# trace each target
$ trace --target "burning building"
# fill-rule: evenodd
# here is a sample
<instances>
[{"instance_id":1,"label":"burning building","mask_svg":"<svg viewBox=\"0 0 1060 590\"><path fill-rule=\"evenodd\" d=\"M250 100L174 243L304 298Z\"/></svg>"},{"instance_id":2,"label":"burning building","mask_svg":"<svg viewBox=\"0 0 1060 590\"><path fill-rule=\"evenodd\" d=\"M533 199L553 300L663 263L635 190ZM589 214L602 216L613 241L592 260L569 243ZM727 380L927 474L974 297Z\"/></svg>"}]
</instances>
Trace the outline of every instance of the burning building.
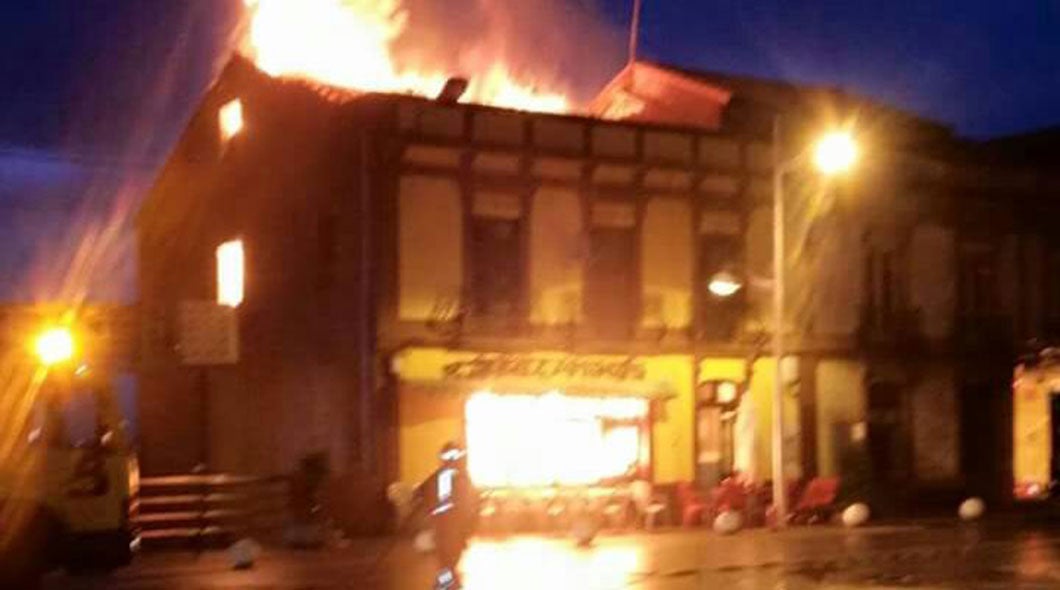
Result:
<instances>
[{"instance_id":1,"label":"burning building","mask_svg":"<svg viewBox=\"0 0 1060 590\"><path fill-rule=\"evenodd\" d=\"M286 473L307 453L327 451L339 485L338 517L349 524L381 526L386 486L395 481L417 483L433 469L437 450L452 438L467 441L471 474L478 486L502 490L610 486L636 480L711 485L733 469L763 480L768 469L772 381L785 380L785 470L792 476L840 473L851 448L866 446L879 480L896 489L956 489L977 478L967 467L1004 433L983 427L997 396L986 395L1005 371L984 371L989 346L1009 344L1013 317L1028 336L1036 331L1035 283L1003 290L1001 253L1024 252L1015 264L1033 278L1043 229L1014 205L1034 198L1017 173L977 174L967 147L941 126L829 91L728 77L713 78L642 63L632 64L590 105L595 116L571 115L564 95L537 91L504 74L497 85L396 70L388 54L346 72L342 61L289 62L274 40L258 50L257 63L237 56L228 64L199 106L140 213L143 466L149 472L186 471L200 462L215 471ZM776 376L772 359L760 359L761 344L773 327L768 319L772 154L767 113L796 106L794 115L816 121L818 105L846 105L823 116L861 112L880 152L853 186L828 187L859 198L792 232L803 240L792 282L809 288L791 294L792 353ZM287 2L261 0L250 40L259 42ZM746 288L720 296L707 287L717 276L737 276ZM381 9L371 30L402 25L398 12ZM1005 220L1005 241L991 236L984 221ZM380 70L363 85L354 77L375 62ZM975 195L963 214L953 203L957 193ZM390 40L385 34L361 53L370 57Z\"/></svg>"},{"instance_id":2,"label":"burning building","mask_svg":"<svg viewBox=\"0 0 1060 590\"><path fill-rule=\"evenodd\" d=\"M180 471L202 462L216 470L267 473L289 471L301 454L324 449L370 515L390 481L417 482L428 474L444 441L466 439L472 476L481 486L496 487L584 485L643 478L662 483L693 479L695 384L704 377L743 379L745 348L732 343L743 300L711 301L692 293L724 262L742 260L746 202L769 181L760 177L768 146L694 128L613 122L579 116L543 114L389 94L362 94L270 75L238 57L230 63L199 107L140 214L141 287L146 333L143 367L143 464L148 472ZM701 247L726 252L726 261L707 256L697 267L693 253ZM718 471L721 449L700 448Z\"/></svg>"}]
</instances>

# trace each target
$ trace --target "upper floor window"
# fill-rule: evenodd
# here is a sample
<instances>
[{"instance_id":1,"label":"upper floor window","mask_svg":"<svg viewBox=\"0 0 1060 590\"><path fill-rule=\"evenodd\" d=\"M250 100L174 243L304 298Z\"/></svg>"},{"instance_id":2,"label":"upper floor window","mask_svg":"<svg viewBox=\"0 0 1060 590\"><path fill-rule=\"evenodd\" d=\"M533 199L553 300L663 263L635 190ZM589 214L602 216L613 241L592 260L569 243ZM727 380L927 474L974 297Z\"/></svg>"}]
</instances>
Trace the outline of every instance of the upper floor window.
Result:
<instances>
[{"instance_id":1,"label":"upper floor window","mask_svg":"<svg viewBox=\"0 0 1060 590\"><path fill-rule=\"evenodd\" d=\"M711 339L724 339L730 337L737 325L744 298L744 290L722 296L710 292L709 284L722 273L727 273L739 279L743 278L744 251L742 222L739 214L732 211L704 211L700 216L697 245L697 330L701 336Z\"/></svg>"},{"instance_id":2,"label":"upper floor window","mask_svg":"<svg viewBox=\"0 0 1060 590\"><path fill-rule=\"evenodd\" d=\"M987 243L962 244L959 253L958 269L959 309L963 315L989 315L997 312L1000 304L998 293L999 281L997 252L995 248Z\"/></svg>"},{"instance_id":3,"label":"upper floor window","mask_svg":"<svg viewBox=\"0 0 1060 590\"><path fill-rule=\"evenodd\" d=\"M866 319L875 328L891 328L905 308L905 299L903 295L902 275L899 271L898 253L891 249L870 247L865 255L864 282L864 290L863 297Z\"/></svg>"},{"instance_id":4,"label":"upper floor window","mask_svg":"<svg viewBox=\"0 0 1060 590\"><path fill-rule=\"evenodd\" d=\"M471 313L476 316L507 317L515 316L522 307L524 276L524 222L522 202L519 196L515 194L481 192L475 195L468 234L469 242L468 260L470 265L469 272L468 299Z\"/></svg>"},{"instance_id":5,"label":"upper floor window","mask_svg":"<svg viewBox=\"0 0 1060 590\"><path fill-rule=\"evenodd\" d=\"M589 249L585 275L583 310L586 319L596 332L618 337L628 335L638 317L637 300L638 286L637 261L637 227L635 209L633 203L604 201L593 203L590 218L590 228L588 234Z\"/></svg>"},{"instance_id":6,"label":"upper floor window","mask_svg":"<svg viewBox=\"0 0 1060 590\"><path fill-rule=\"evenodd\" d=\"M218 246L216 250L216 270L217 304L232 307L237 307L243 302L244 296L245 267L243 241L238 239L225 242Z\"/></svg>"},{"instance_id":7,"label":"upper floor window","mask_svg":"<svg viewBox=\"0 0 1060 590\"><path fill-rule=\"evenodd\" d=\"M244 126L243 107L241 100L237 98L230 101L225 104L219 109L218 116L218 122L222 143L226 143L242 131Z\"/></svg>"}]
</instances>

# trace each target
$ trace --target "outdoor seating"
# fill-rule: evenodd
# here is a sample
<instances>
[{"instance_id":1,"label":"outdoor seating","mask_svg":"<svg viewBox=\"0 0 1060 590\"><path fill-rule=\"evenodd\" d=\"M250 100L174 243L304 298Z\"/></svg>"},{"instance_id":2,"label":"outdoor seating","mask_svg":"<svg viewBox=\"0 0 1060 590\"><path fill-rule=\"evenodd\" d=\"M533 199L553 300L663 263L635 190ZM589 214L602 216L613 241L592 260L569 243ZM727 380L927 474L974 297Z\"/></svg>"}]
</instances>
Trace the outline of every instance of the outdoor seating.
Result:
<instances>
[{"instance_id":1,"label":"outdoor seating","mask_svg":"<svg viewBox=\"0 0 1060 590\"><path fill-rule=\"evenodd\" d=\"M658 501L655 497L653 488L650 482L643 480L639 480L631 483L630 490L633 501L639 516L642 520L646 529L650 530L654 528L660 515L667 509L667 505L663 502Z\"/></svg>"},{"instance_id":2,"label":"outdoor seating","mask_svg":"<svg viewBox=\"0 0 1060 590\"><path fill-rule=\"evenodd\" d=\"M711 505L707 498L702 495L692 482L679 482L676 487L675 493L681 517L681 525L687 527L692 527L702 524L705 516L709 515Z\"/></svg>"},{"instance_id":3,"label":"outdoor seating","mask_svg":"<svg viewBox=\"0 0 1060 590\"><path fill-rule=\"evenodd\" d=\"M814 524L820 522L827 522L835 512L835 504L838 493L840 480L836 477L819 477L811 480L806 486L792 510L789 516L789 522L800 524Z\"/></svg>"},{"instance_id":4,"label":"outdoor seating","mask_svg":"<svg viewBox=\"0 0 1060 590\"><path fill-rule=\"evenodd\" d=\"M748 489L746 484L734 477L730 477L725 479L711 491L710 500L710 508L708 516L711 522L721 513L729 510L743 512L748 504Z\"/></svg>"}]
</instances>

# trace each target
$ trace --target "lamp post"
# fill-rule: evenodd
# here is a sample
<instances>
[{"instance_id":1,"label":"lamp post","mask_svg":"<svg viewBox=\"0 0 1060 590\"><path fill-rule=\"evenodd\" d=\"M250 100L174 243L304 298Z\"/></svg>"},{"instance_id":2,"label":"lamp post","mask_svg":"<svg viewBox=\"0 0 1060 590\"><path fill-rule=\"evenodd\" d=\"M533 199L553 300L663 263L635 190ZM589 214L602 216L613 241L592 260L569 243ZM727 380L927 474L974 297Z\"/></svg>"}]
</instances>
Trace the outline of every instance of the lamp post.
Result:
<instances>
[{"instance_id":1,"label":"lamp post","mask_svg":"<svg viewBox=\"0 0 1060 590\"><path fill-rule=\"evenodd\" d=\"M773 260L774 276L771 282L773 298L773 323L772 346L775 365L772 406L772 473L775 514L778 526L786 526L788 511L784 471L784 432L783 421L784 381L782 373L782 362L785 352L784 333L786 283L785 260L785 211L784 180L788 173L800 168L810 159L819 173L826 176L834 176L847 171L855 164L858 156L857 145L849 133L842 131L831 131L818 140L810 154L798 155L785 161L782 153L781 116L774 117L772 133L773 151ZM731 272L723 271L712 276L707 288L717 297L729 297L742 289L742 283Z\"/></svg>"},{"instance_id":2,"label":"lamp post","mask_svg":"<svg viewBox=\"0 0 1060 590\"><path fill-rule=\"evenodd\" d=\"M784 176L804 164L804 156L797 156L787 161L783 160L781 116L777 115L773 118L772 141L774 202L773 207L773 343L774 367L772 411L772 472L775 515L778 527L786 527L788 511L784 467L784 377L782 373L782 363L785 352L784 332L786 279L785 265L786 249ZM857 146L848 132L834 131L825 135L816 143L812 156L814 166L822 175L833 176L845 172L853 166L857 158Z\"/></svg>"}]
</instances>

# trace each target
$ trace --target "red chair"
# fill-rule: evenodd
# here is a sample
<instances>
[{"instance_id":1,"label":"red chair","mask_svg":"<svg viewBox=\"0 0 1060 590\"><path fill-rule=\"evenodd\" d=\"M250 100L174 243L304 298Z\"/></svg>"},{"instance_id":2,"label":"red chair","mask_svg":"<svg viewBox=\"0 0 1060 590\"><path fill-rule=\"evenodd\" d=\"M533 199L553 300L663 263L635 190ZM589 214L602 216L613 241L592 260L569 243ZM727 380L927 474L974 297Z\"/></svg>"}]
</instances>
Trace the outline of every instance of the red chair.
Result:
<instances>
[{"instance_id":1,"label":"red chair","mask_svg":"<svg viewBox=\"0 0 1060 590\"><path fill-rule=\"evenodd\" d=\"M807 485L789 516L791 522L799 524L812 524L826 521L831 518L835 511L835 503L838 493L840 480L836 477L819 477L811 480Z\"/></svg>"},{"instance_id":2,"label":"red chair","mask_svg":"<svg viewBox=\"0 0 1060 590\"><path fill-rule=\"evenodd\" d=\"M700 493L691 482L679 482L676 487L675 493L681 515L681 522L682 526L690 527L702 524L704 514L709 513L710 504Z\"/></svg>"},{"instance_id":3,"label":"red chair","mask_svg":"<svg viewBox=\"0 0 1060 590\"><path fill-rule=\"evenodd\" d=\"M712 521L720 513L730 510L744 512L748 502L748 489L742 482L734 478L730 477L725 479L715 488L711 491L710 506L710 517Z\"/></svg>"}]
</instances>

